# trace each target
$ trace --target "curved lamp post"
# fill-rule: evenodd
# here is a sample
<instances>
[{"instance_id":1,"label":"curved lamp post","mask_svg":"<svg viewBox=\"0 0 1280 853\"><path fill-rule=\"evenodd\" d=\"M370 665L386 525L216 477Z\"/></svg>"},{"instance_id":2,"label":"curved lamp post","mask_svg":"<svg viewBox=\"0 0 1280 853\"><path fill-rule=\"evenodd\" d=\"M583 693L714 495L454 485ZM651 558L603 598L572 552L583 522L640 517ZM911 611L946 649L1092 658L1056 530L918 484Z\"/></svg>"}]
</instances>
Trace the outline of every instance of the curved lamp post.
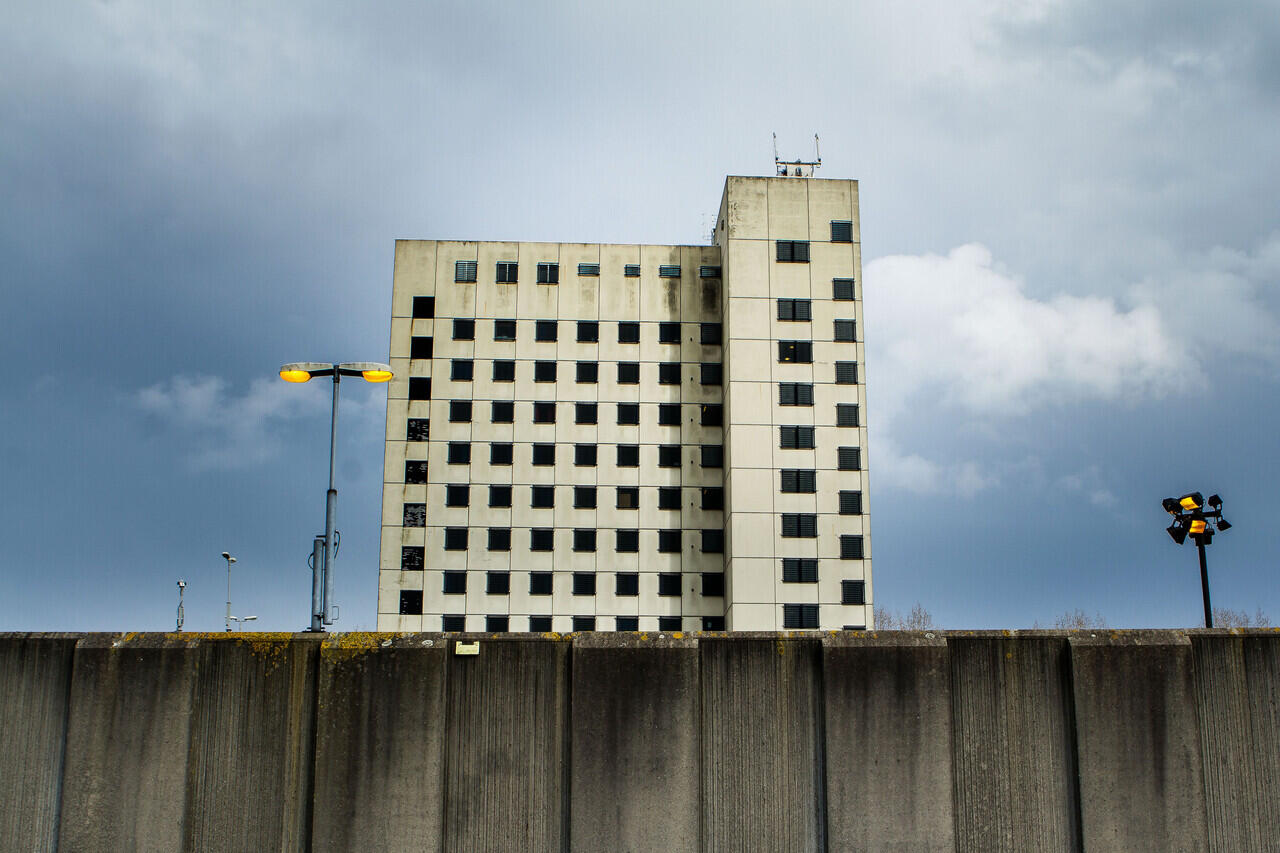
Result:
<instances>
[{"instance_id":1,"label":"curved lamp post","mask_svg":"<svg viewBox=\"0 0 1280 853\"><path fill-rule=\"evenodd\" d=\"M1197 545L1201 573L1203 602L1206 628L1212 629L1213 625L1205 547L1211 543L1214 532L1224 532L1232 526L1221 514L1222 502L1218 495L1211 495L1207 502L1199 491L1176 498L1167 498L1162 501L1162 507L1174 518L1167 531L1172 539L1181 546L1189 536Z\"/></svg>"},{"instance_id":2,"label":"curved lamp post","mask_svg":"<svg viewBox=\"0 0 1280 853\"><path fill-rule=\"evenodd\" d=\"M285 382L304 383L315 377L332 376L333 386L331 424L331 442L329 458L329 483L326 501L325 530L322 549L318 540L314 551L311 620L310 632L324 631L323 625L332 624L334 619L331 613L332 571L335 560L335 533L337 493L334 484L334 465L339 384L342 376L358 376L371 383L387 383L394 375L390 365L371 362L351 362L338 364L307 362L284 364L278 373Z\"/></svg>"}]
</instances>

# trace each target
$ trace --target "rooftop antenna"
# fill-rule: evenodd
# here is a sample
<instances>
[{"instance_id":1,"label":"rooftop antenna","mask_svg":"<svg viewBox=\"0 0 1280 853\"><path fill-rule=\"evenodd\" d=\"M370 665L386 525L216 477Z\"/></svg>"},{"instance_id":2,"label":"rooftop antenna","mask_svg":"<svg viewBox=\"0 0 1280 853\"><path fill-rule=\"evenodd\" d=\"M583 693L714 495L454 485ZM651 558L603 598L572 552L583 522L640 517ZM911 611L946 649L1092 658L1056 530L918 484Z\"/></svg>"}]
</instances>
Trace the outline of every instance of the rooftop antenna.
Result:
<instances>
[{"instance_id":1,"label":"rooftop antenna","mask_svg":"<svg viewBox=\"0 0 1280 853\"><path fill-rule=\"evenodd\" d=\"M773 141L776 175L787 177L813 177L816 170L821 164L818 135L814 134L815 148L815 159L811 161L797 160L784 161L779 158L776 137L776 133L773 133Z\"/></svg>"}]
</instances>

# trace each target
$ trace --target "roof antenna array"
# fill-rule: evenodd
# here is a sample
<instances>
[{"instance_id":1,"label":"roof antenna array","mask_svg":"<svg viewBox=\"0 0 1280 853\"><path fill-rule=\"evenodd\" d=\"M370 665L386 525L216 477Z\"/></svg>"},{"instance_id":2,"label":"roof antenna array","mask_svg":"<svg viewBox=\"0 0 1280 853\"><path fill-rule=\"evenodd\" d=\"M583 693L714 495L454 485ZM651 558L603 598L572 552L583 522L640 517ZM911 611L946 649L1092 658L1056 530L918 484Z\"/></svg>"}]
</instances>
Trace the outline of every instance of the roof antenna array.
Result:
<instances>
[{"instance_id":1,"label":"roof antenna array","mask_svg":"<svg viewBox=\"0 0 1280 853\"><path fill-rule=\"evenodd\" d=\"M785 161L780 159L778 155L776 133L773 133L773 140L776 175L787 177L812 177L821 163L819 148L819 138L816 133L814 137L815 145L815 159L811 161L797 160Z\"/></svg>"}]
</instances>

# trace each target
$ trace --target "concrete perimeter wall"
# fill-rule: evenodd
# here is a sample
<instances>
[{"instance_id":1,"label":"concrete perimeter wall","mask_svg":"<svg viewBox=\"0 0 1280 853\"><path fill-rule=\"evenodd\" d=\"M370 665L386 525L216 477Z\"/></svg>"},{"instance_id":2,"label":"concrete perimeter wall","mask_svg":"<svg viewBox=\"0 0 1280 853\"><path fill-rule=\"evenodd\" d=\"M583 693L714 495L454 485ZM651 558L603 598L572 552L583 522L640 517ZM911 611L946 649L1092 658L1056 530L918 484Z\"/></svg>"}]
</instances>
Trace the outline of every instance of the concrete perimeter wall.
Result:
<instances>
[{"instance_id":1,"label":"concrete perimeter wall","mask_svg":"<svg viewBox=\"0 0 1280 853\"><path fill-rule=\"evenodd\" d=\"M0 850L45 851L850 851L1280 851L1280 631L1005 632L578 635L0 634ZM479 643L477 656L456 654L458 640Z\"/></svg>"}]
</instances>

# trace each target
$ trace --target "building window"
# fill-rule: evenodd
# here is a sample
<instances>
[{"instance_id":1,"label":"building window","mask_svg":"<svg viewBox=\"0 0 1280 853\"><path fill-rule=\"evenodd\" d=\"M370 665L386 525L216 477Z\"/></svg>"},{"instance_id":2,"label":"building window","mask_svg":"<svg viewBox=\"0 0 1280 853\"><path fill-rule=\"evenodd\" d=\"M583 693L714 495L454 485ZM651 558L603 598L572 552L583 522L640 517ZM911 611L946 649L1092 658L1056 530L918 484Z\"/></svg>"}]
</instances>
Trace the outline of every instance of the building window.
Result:
<instances>
[{"instance_id":1,"label":"building window","mask_svg":"<svg viewBox=\"0 0 1280 853\"><path fill-rule=\"evenodd\" d=\"M423 484L427 483L428 477L428 466L426 460L409 460L405 462L405 484Z\"/></svg>"},{"instance_id":2,"label":"building window","mask_svg":"<svg viewBox=\"0 0 1280 853\"><path fill-rule=\"evenodd\" d=\"M639 487L617 487L616 502L616 508L621 509L638 509L639 505Z\"/></svg>"},{"instance_id":3,"label":"building window","mask_svg":"<svg viewBox=\"0 0 1280 853\"><path fill-rule=\"evenodd\" d=\"M640 340L640 324L637 322L620 322L618 325L618 342L628 344L638 344Z\"/></svg>"},{"instance_id":4,"label":"building window","mask_svg":"<svg viewBox=\"0 0 1280 853\"><path fill-rule=\"evenodd\" d=\"M781 537L786 538L817 538L817 514L803 513L784 513L781 517Z\"/></svg>"},{"instance_id":5,"label":"building window","mask_svg":"<svg viewBox=\"0 0 1280 853\"><path fill-rule=\"evenodd\" d=\"M427 441L429 438L429 419L423 418L408 418L406 436L407 441Z\"/></svg>"},{"instance_id":6,"label":"building window","mask_svg":"<svg viewBox=\"0 0 1280 853\"><path fill-rule=\"evenodd\" d=\"M701 630L710 632L715 631L726 631L725 617L721 616L703 616L701 622Z\"/></svg>"},{"instance_id":7,"label":"building window","mask_svg":"<svg viewBox=\"0 0 1280 853\"><path fill-rule=\"evenodd\" d=\"M465 282L474 283L477 279L477 261L460 260L455 262L455 282Z\"/></svg>"},{"instance_id":8,"label":"building window","mask_svg":"<svg viewBox=\"0 0 1280 853\"><path fill-rule=\"evenodd\" d=\"M555 462L555 443L535 443L532 447L532 464L535 466L554 466Z\"/></svg>"},{"instance_id":9,"label":"building window","mask_svg":"<svg viewBox=\"0 0 1280 853\"><path fill-rule=\"evenodd\" d=\"M442 631L449 632L461 632L465 630L465 615L453 614L451 615L444 615L441 617Z\"/></svg>"},{"instance_id":10,"label":"building window","mask_svg":"<svg viewBox=\"0 0 1280 853\"><path fill-rule=\"evenodd\" d=\"M451 381L465 382L469 382L473 380L474 368L474 364L472 360L466 359L453 359L451 362Z\"/></svg>"},{"instance_id":11,"label":"building window","mask_svg":"<svg viewBox=\"0 0 1280 853\"><path fill-rule=\"evenodd\" d=\"M556 361L542 360L534 362L534 381L538 383L553 383L556 381L557 369L557 365Z\"/></svg>"},{"instance_id":12,"label":"building window","mask_svg":"<svg viewBox=\"0 0 1280 853\"><path fill-rule=\"evenodd\" d=\"M490 448L490 465L500 466L513 465L513 445L510 443L491 443Z\"/></svg>"},{"instance_id":13,"label":"building window","mask_svg":"<svg viewBox=\"0 0 1280 853\"><path fill-rule=\"evenodd\" d=\"M639 445L633 444L628 445L617 445L617 452L616 467L639 467Z\"/></svg>"},{"instance_id":14,"label":"building window","mask_svg":"<svg viewBox=\"0 0 1280 853\"><path fill-rule=\"evenodd\" d=\"M578 402L575 405L575 424L597 424L598 420L598 411L596 403Z\"/></svg>"},{"instance_id":15,"label":"building window","mask_svg":"<svg viewBox=\"0 0 1280 853\"><path fill-rule=\"evenodd\" d=\"M576 383L593 384L598 382L598 363L593 361L578 361L576 364Z\"/></svg>"},{"instance_id":16,"label":"building window","mask_svg":"<svg viewBox=\"0 0 1280 853\"><path fill-rule=\"evenodd\" d=\"M680 426L680 404L676 403L669 404L659 404L658 409L658 424L664 426Z\"/></svg>"},{"instance_id":17,"label":"building window","mask_svg":"<svg viewBox=\"0 0 1280 853\"><path fill-rule=\"evenodd\" d=\"M454 319L452 325L452 340L473 341L475 336L475 321L471 319Z\"/></svg>"},{"instance_id":18,"label":"building window","mask_svg":"<svg viewBox=\"0 0 1280 853\"><path fill-rule=\"evenodd\" d=\"M682 546L682 531L678 529L658 530L658 551L661 553L680 553Z\"/></svg>"},{"instance_id":19,"label":"building window","mask_svg":"<svg viewBox=\"0 0 1280 853\"><path fill-rule=\"evenodd\" d=\"M427 319L434 318L435 314L435 301L434 297L424 296L420 296L412 298L412 310L411 315L413 319Z\"/></svg>"},{"instance_id":20,"label":"building window","mask_svg":"<svg viewBox=\"0 0 1280 853\"><path fill-rule=\"evenodd\" d=\"M832 280L833 288L833 301L852 301L855 299L854 290L854 280L850 278L837 278Z\"/></svg>"},{"instance_id":21,"label":"building window","mask_svg":"<svg viewBox=\"0 0 1280 853\"><path fill-rule=\"evenodd\" d=\"M701 489L701 509L708 511L722 511L724 504L724 492L723 487L705 487Z\"/></svg>"},{"instance_id":22,"label":"building window","mask_svg":"<svg viewBox=\"0 0 1280 853\"><path fill-rule=\"evenodd\" d=\"M818 583L818 560L811 558L783 558L782 563L784 583Z\"/></svg>"},{"instance_id":23,"label":"building window","mask_svg":"<svg viewBox=\"0 0 1280 853\"><path fill-rule=\"evenodd\" d=\"M510 592L510 573L505 571L490 571L486 573L486 593L493 595L508 595ZM495 549L498 550L509 550L507 549Z\"/></svg>"},{"instance_id":24,"label":"building window","mask_svg":"<svg viewBox=\"0 0 1280 853\"><path fill-rule=\"evenodd\" d=\"M572 631L577 632L584 632L595 631L596 618L592 616L578 616L576 615L571 618L571 623Z\"/></svg>"},{"instance_id":25,"label":"building window","mask_svg":"<svg viewBox=\"0 0 1280 853\"><path fill-rule=\"evenodd\" d=\"M664 572L658 574L658 592L659 596L670 597L677 597L682 594L681 585L681 575L677 572Z\"/></svg>"},{"instance_id":26,"label":"building window","mask_svg":"<svg viewBox=\"0 0 1280 853\"><path fill-rule=\"evenodd\" d=\"M407 546L403 546L401 550L401 571L422 571L424 567L425 550L423 547Z\"/></svg>"},{"instance_id":27,"label":"building window","mask_svg":"<svg viewBox=\"0 0 1280 853\"><path fill-rule=\"evenodd\" d=\"M513 401L493 401L491 404L491 423L513 423L514 419L514 405Z\"/></svg>"},{"instance_id":28,"label":"building window","mask_svg":"<svg viewBox=\"0 0 1280 853\"><path fill-rule=\"evenodd\" d=\"M681 487L677 486L671 487L658 487L658 508L661 510L681 510Z\"/></svg>"},{"instance_id":29,"label":"building window","mask_svg":"<svg viewBox=\"0 0 1280 853\"><path fill-rule=\"evenodd\" d=\"M849 361L837 361L835 364L835 384L853 385L857 385L857 362Z\"/></svg>"},{"instance_id":30,"label":"building window","mask_svg":"<svg viewBox=\"0 0 1280 853\"><path fill-rule=\"evenodd\" d=\"M641 267L637 264L624 265L624 277L639 277L641 273Z\"/></svg>"},{"instance_id":31,"label":"building window","mask_svg":"<svg viewBox=\"0 0 1280 853\"><path fill-rule=\"evenodd\" d=\"M813 449L815 445L815 428L811 426L792 425L780 426L780 449Z\"/></svg>"},{"instance_id":32,"label":"building window","mask_svg":"<svg viewBox=\"0 0 1280 853\"><path fill-rule=\"evenodd\" d=\"M452 400L449 406L449 422L465 422L469 423L472 419L472 402L468 400Z\"/></svg>"},{"instance_id":33,"label":"building window","mask_svg":"<svg viewBox=\"0 0 1280 853\"><path fill-rule=\"evenodd\" d=\"M681 630L681 617L677 616L660 616L658 619L658 630L672 632Z\"/></svg>"},{"instance_id":34,"label":"building window","mask_svg":"<svg viewBox=\"0 0 1280 853\"><path fill-rule=\"evenodd\" d=\"M431 397L431 377L412 377L409 381L409 400L429 400Z\"/></svg>"},{"instance_id":35,"label":"building window","mask_svg":"<svg viewBox=\"0 0 1280 853\"><path fill-rule=\"evenodd\" d=\"M468 547L468 529L464 527L448 527L444 529L444 550L449 551L465 551Z\"/></svg>"},{"instance_id":36,"label":"building window","mask_svg":"<svg viewBox=\"0 0 1280 853\"><path fill-rule=\"evenodd\" d=\"M723 425L723 408L722 404L702 404L700 407L700 425L708 427L719 427Z\"/></svg>"},{"instance_id":37,"label":"building window","mask_svg":"<svg viewBox=\"0 0 1280 853\"><path fill-rule=\"evenodd\" d=\"M705 385L713 385L717 386L722 385L723 379L722 363L700 363L700 384Z\"/></svg>"},{"instance_id":38,"label":"building window","mask_svg":"<svg viewBox=\"0 0 1280 853\"><path fill-rule=\"evenodd\" d=\"M423 592L420 590L401 590L399 600L399 613L402 615L421 615L423 611Z\"/></svg>"},{"instance_id":39,"label":"building window","mask_svg":"<svg viewBox=\"0 0 1280 853\"><path fill-rule=\"evenodd\" d=\"M530 550L534 552L548 552L553 551L554 542L553 533L553 529L547 528L535 528L530 530Z\"/></svg>"},{"instance_id":40,"label":"building window","mask_svg":"<svg viewBox=\"0 0 1280 853\"><path fill-rule=\"evenodd\" d=\"M554 424L556 420L556 404L553 402L533 402L533 422L537 424Z\"/></svg>"},{"instance_id":41,"label":"building window","mask_svg":"<svg viewBox=\"0 0 1280 853\"><path fill-rule=\"evenodd\" d=\"M553 589L553 576L552 572L530 572L530 595L552 595ZM549 621L548 616L548 626L546 630L550 630Z\"/></svg>"},{"instance_id":42,"label":"building window","mask_svg":"<svg viewBox=\"0 0 1280 853\"><path fill-rule=\"evenodd\" d=\"M633 597L639 595L638 585L639 577L638 573L617 573L616 578L615 595L620 596Z\"/></svg>"},{"instance_id":43,"label":"building window","mask_svg":"<svg viewBox=\"0 0 1280 853\"><path fill-rule=\"evenodd\" d=\"M494 341L516 341L516 321L513 319L500 319L494 321Z\"/></svg>"},{"instance_id":44,"label":"building window","mask_svg":"<svg viewBox=\"0 0 1280 853\"><path fill-rule=\"evenodd\" d=\"M812 363L813 355L812 342L806 341L780 340L778 344L778 362L783 363Z\"/></svg>"},{"instance_id":45,"label":"building window","mask_svg":"<svg viewBox=\"0 0 1280 853\"><path fill-rule=\"evenodd\" d=\"M597 506L597 492L595 486L575 486L573 491L574 497L574 501L573 505L575 509L595 509Z\"/></svg>"},{"instance_id":46,"label":"building window","mask_svg":"<svg viewBox=\"0 0 1280 853\"><path fill-rule=\"evenodd\" d=\"M489 485L489 506L496 508L510 508L512 504L512 486L508 485Z\"/></svg>"},{"instance_id":47,"label":"building window","mask_svg":"<svg viewBox=\"0 0 1280 853\"><path fill-rule=\"evenodd\" d=\"M529 616L529 630L532 632L550 632L552 627L552 617L547 615L540 616Z\"/></svg>"},{"instance_id":48,"label":"building window","mask_svg":"<svg viewBox=\"0 0 1280 853\"><path fill-rule=\"evenodd\" d=\"M699 278L721 278L721 266L705 265L699 266Z\"/></svg>"},{"instance_id":49,"label":"building window","mask_svg":"<svg viewBox=\"0 0 1280 853\"><path fill-rule=\"evenodd\" d=\"M600 265L597 263L578 263L578 276L600 276Z\"/></svg>"},{"instance_id":50,"label":"building window","mask_svg":"<svg viewBox=\"0 0 1280 853\"><path fill-rule=\"evenodd\" d=\"M544 284L557 284L559 280L559 263L551 263L541 262L537 264L537 283Z\"/></svg>"},{"instance_id":51,"label":"building window","mask_svg":"<svg viewBox=\"0 0 1280 853\"><path fill-rule=\"evenodd\" d=\"M535 341L540 342L555 342L558 338L558 322L554 320L537 320L535 323Z\"/></svg>"},{"instance_id":52,"label":"building window","mask_svg":"<svg viewBox=\"0 0 1280 853\"><path fill-rule=\"evenodd\" d=\"M574 462L575 466L584 467L596 467L598 455L596 445L592 444L576 444L574 452Z\"/></svg>"},{"instance_id":53,"label":"building window","mask_svg":"<svg viewBox=\"0 0 1280 853\"><path fill-rule=\"evenodd\" d=\"M723 445L700 445L700 463L703 468L723 468Z\"/></svg>"},{"instance_id":54,"label":"building window","mask_svg":"<svg viewBox=\"0 0 1280 853\"><path fill-rule=\"evenodd\" d=\"M841 242L845 243L852 242L852 221L845 221L835 220L830 222L831 230L831 242Z\"/></svg>"},{"instance_id":55,"label":"building window","mask_svg":"<svg viewBox=\"0 0 1280 853\"><path fill-rule=\"evenodd\" d=\"M819 628L818 609L818 604L783 604L784 615L783 624L784 629L815 629Z\"/></svg>"},{"instance_id":56,"label":"building window","mask_svg":"<svg viewBox=\"0 0 1280 853\"><path fill-rule=\"evenodd\" d=\"M658 448L658 465L662 468L681 468L681 462L680 445L673 444L671 445L660 445Z\"/></svg>"},{"instance_id":57,"label":"building window","mask_svg":"<svg viewBox=\"0 0 1280 853\"><path fill-rule=\"evenodd\" d=\"M511 549L511 530L508 528L488 528L488 550L496 552L509 552ZM507 594L505 589L502 594ZM490 573L491 576L495 573Z\"/></svg>"},{"instance_id":58,"label":"building window","mask_svg":"<svg viewBox=\"0 0 1280 853\"><path fill-rule=\"evenodd\" d=\"M666 385L681 385L681 366L679 362L672 363L662 363L658 365L658 378L659 384Z\"/></svg>"},{"instance_id":59,"label":"building window","mask_svg":"<svg viewBox=\"0 0 1280 853\"><path fill-rule=\"evenodd\" d=\"M579 596L592 596L596 594L596 574L593 572L574 572L572 576L572 594Z\"/></svg>"},{"instance_id":60,"label":"building window","mask_svg":"<svg viewBox=\"0 0 1280 853\"><path fill-rule=\"evenodd\" d=\"M448 507L469 507L470 486L466 484L447 484L446 491L445 505Z\"/></svg>"},{"instance_id":61,"label":"building window","mask_svg":"<svg viewBox=\"0 0 1280 853\"><path fill-rule=\"evenodd\" d=\"M496 265L495 279L497 283L516 283L518 279L518 264L514 262L498 262Z\"/></svg>"},{"instance_id":62,"label":"building window","mask_svg":"<svg viewBox=\"0 0 1280 853\"><path fill-rule=\"evenodd\" d=\"M554 486L550 485L533 485L531 488L531 508L552 508L554 505Z\"/></svg>"},{"instance_id":63,"label":"building window","mask_svg":"<svg viewBox=\"0 0 1280 853\"><path fill-rule=\"evenodd\" d=\"M663 278L679 278L681 275L681 267L678 265L659 265L659 276Z\"/></svg>"},{"instance_id":64,"label":"building window","mask_svg":"<svg viewBox=\"0 0 1280 853\"><path fill-rule=\"evenodd\" d=\"M576 552L596 552L596 529L575 529L573 532L573 550Z\"/></svg>"},{"instance_id":65,"label":"building window","mask_svg":"<svg viewBox=\"0 0 1280 853\"><path fill-rule=\"evenodd\" d=\"M861 580L841 580L841 603L844 605L865 605L865 582Z\"/></svg>"},{"instance_id":66,"label":"building window","mask_svg":"<svg viewBox=\"0 0 1280 853\"><path fill-rule=\"evenodd\" d=\"M443 576L442 592L445 594L465 594L467 587L467 573L464 571L444 571Z\"/></svg>"},{"instance_id":67,"label":"building window","mask_svg":"<svg viewBox=\"0 0 1280 853\"><path fill-rule=\"evenodd\" d=\"M433 355L433 337L427 336L415 336L411 338L411 347L410 358L416 360L432 359Z\"/></svg>"},{"instance_id":68,"label":"building window","mask_svg":"<svg viewBox=\"0 0 1280 853\"><path fill-rule=\"evenodd\" d=\"M659 325L659 343L664 344L680 344L680 322L661 322Z\"/></svg>"},{"instance_id":69,"label":"building window","mask_svg":"<svg viewBox=\"0 0 1280 853\"><path fill-rule=\"evenodd\" d=\"M639 403L619 403L617 409L618 414L617 421L619 425L639 425Z\"/></svg>"},{"instance_id":70,"label":"building window","mask_svg":"<svg viewBox=\"0 0 1280 853\"><path fill-rule=\"evenodd\" d=\"M859 408L857 404L837 404L836 408L837 412L837 421L836 425L839 427L859 427Z\"/></svg>"},{"instance_id":71,"label":"building window","mask_svg":"<svg viewBox=\"0 0 1280 853\"><path fill-rule=\"evenodd\" d=\"M633 553L638 552L638 530L634 529L620 529L616 531L616 540L615 551L622 553Z\"/></svg>"},{"instance_id":72,"label":"building window","mask_svg":"<svg viewBox=\"0 0 1280 853\"><path fill-rule=\"evenodd\" d=\"M505 615L486 615L485 620L485 630L488 632L507 632L509 629L509 616Z\"/></svg>"},{"instance_id":73,"label":"building window","mask_svg":"<svg viewBox=\"0 0 1280 853\"><path fill-rule=\"evenodd\" d=\"M703 345L720 345L722 340L722 327L720 323L707 322L700 324L700 343Z\"/></svg>"},{"instance_id":74,"label":"building window","mask_svg":"<svg viewBox=\"0 0 1280 853\"><path fill-rule=\"evenodd\" d=\"M780 469L780 491L784 493L816 493L816 471L804 469Z\"/></svg>"},{"instance_id":75,"label":"building window","mask_svg":"<svg viewBox=\"0 0 1280 853\"><path fill-rule=\"evenodd\" d=\"M702 587L702 595L705 597L723 597L725 591L724 572L701 573Z\"/></svg>"},{"instance_id":76,"label":"building window","mask_svg":"<svg viewBox=\"0 0 1280 853\"><path fill-rule=\"evenodd\" d=\"M845 560L860 560L864 559L863 537L860 535L840 535L840 559Z\"/></svg>"},{"instance_id":77,"label":"building window","mask_svg":"<svg viewBox=\"0 0 1280 853\"><path fill-rule=\"evenodd\" d=\"M595 321L577 321L577 342L592 343L598 342L599 336L599 324Z\"/></svg>"},{"instance_id":78,"label":"building window","mask_svg":"<svg viewBox=\"0 0 1280 853\"><path fill-rule=\"evenodd\" d=\"M839 447L837 463L838 470L849 471L856 471L860 470L860 447Z\"/></svg>"},{"instance_id":79,"label":"building window","mask_svg":"<svg viewBox=\"0 0 1280 853\"><path fill-rule=\"evenodd\" d=\"M639 619L635 616L619 616L615 618L616 631L621 632L634 632L639 630Z\"/></svg>"},{"instance_id":80,"label":"building window","mask_svg":"<svg viewBox=\"0 0 1280 853\"><path fill-rule=\"evenodd\" d=\"M617 366L617 378L618 384L626 385L629 384L639 384L640 380L639 362L619 362Z\"/></svg>"},{"instance_id":81,"label":"building window","mask_svg":"<svg viewBox=\"0 0 1280 853\"><path fill-rule=\"evenodd\" d=\"M492 381L497 382L514 382L515 378L515 362L511 360L495 360L493 363L492 376Z\"/></svg>"},{"instance_id":82,"label":"building window","mask_svg":"<svg viewBox=\"0 0 1280 853\"><path fill-rule=\"evenodd\" d=\"M811 309L811 301L807 299L784 299L777 299L777 320L782 321L808 321L812 320Z\"/></svg>"},{"instance_id":83,"label":"building window","mask_svg":"<svg viewBox=\"0 0 1280 853\"><path fill-rule=\"evenodd\" d=\"M447 446L447 464L469 464L471 460L471 447L469 442L449 442Z\"/></svg>"},{"instance_id":84,"label":"building window","mask_svg":"<svg viewBox=\"0 0 1280 853\"><path fill-rule=\"evenodd\" d=\"M776 261L781 262L808 263L810 258L809 241L785 241L779 240L776 244Z\"/></svg>"},{"instance_id":85,"label":"building window","mask_svg":"<svg viewBox=\"0 0 1280 853\"><path fill-rule=\"evenodd\" d=\"M856 342L855 320L851 319L836 319L834 322L834 340L837 342Z\"/></svg>"},{"instance_id":86,"label":"building window","mask_svg":"<svg viewBox=\"0 0 1280 853\"><path fill-rule=\"evenodd\" d=\"M722 529L716 528L714 529L703 529L701 532L701 549L703 553L712 554L719 554L724 552L724 533Z\"/></svg>"},{"instance_id":87,"label":"building window","mask_svg":"<svg viewBox=\"0 0 1280 853\"><path fill-rule=\"evenodd\" d=\"M813 383L779 383L779 406L813 406Z\"/></svg>"}]
</instances>

